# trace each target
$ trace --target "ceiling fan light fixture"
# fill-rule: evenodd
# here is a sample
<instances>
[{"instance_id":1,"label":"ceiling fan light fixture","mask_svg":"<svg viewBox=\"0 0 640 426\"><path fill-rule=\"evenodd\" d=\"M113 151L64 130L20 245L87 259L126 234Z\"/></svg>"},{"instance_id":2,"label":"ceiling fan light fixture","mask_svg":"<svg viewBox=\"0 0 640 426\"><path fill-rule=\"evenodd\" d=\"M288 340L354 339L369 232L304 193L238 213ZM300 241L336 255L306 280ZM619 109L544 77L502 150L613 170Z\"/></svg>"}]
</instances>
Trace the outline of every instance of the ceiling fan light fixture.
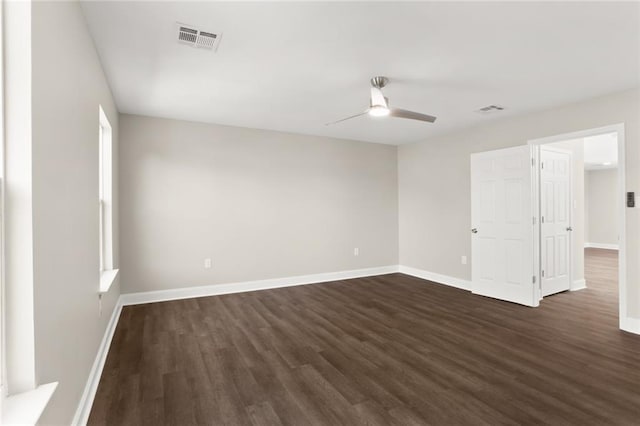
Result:
<instances>
[{"instance_id":1,"label":"ceiling fan light fixture","mask_svg":"<svg viewBox=\"0 0 640 426\"><path fill-rule=\"evenodd\" d=\"M390 111L387 107L380 105L374 105L373 107L372 105L368 112L371 116L375 117L379 117L388 116L390 112Z\"/></svg>"},{"instance_id":2,"label":"ceiling fan light fixture","mask_svg":"<svg viewBox=\"0 0 640 426\"><path fill-rule=\"evenodd\" d=\"M388 99L382 92L381 89L386 86L389 81L388 77L375 77L371 80L370 99L369 108L360 113L335 121L324 124L331 125L343 122L367 114L373 117L383 117L387 116L399 118L415 120L432 123L436 121L436 117L407 110L396 108L390 109Z\"/></svg>"}]
</instances>

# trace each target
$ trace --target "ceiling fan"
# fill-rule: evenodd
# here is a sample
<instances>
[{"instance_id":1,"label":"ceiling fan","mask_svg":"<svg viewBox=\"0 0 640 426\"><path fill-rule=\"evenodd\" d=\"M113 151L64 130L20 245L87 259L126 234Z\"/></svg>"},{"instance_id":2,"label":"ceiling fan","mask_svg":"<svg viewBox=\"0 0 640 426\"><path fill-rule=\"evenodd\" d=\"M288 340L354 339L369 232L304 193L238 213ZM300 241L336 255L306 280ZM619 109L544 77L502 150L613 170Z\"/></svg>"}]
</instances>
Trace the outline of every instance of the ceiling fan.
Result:
<instances>
[{"instance_id":1,"label":"ceiling fan","mask_svg":"<svg viewBox=\"0 0 640 426\"><path fill-rule=\"evenodd\" d=\"M371 90L370 107L363 112L349 117L325 124L326 125L331 125L354 118L367 114L376 117L382 117L386 116L424 121L431 123L435 122L436 117L402 109L396 108L389 108L388 98L384 97L381 89L387 85L389 81L388 77L379 76L371 79L370 81L372 86Z\"/></svg>"}]
</instances>

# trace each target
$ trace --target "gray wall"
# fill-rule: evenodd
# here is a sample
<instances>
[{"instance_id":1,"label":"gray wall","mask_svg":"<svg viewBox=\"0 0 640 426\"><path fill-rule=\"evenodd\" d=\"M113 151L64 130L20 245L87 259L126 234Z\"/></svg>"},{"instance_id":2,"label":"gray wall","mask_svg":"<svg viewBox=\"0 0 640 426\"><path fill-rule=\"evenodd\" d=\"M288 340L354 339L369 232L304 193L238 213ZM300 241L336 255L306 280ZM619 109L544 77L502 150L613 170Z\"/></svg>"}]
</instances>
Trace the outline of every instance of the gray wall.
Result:
<instances>
[{"instance_id":1,"label":"gray wall","mask_svg":"<svg viewBox=\"0 0 640 426\"><path fill-rule=\"evenodd\" d=\"M41 424L70 424L85 386L92 365L119 293L119 283L115 283L103 299L101 315L98 297L99 283L98 145L99 103L103 106L114 130L114 148L117 149L118 114L78 2L34 2L32 12L33 167L33 230L36 370L38 384L59 381L59 385L41 419ZM114 255L117 263L117 243L116 239ZM117 237L117 214L114 223ZM117 191L113 199L117 203Z\"/></svg>"},{"instance_id":2,"label":"gray wall","mask_svg":"<svg viewBox=\"0 0 640 426\"><path fill-rule=\"evenodd\" d=\"M123 293L170 289L393 265L398 263L397 208L397 164L396 147L376 144L129 115L120 115L120 201ZM205 270L203 263L205 258L211 258L213 267ZM360 249L359 257L352 254L355 247Z\"/></svg>"},{"instance_id":3,"label":"gray wall","mask_svg":"<svg viewBox=\"0 0 640 426\"><path fill-rule=\"evenodd\" d=\"M618 245L618 233L619 211L617 207L618 189L618 169L607 169L605 170L590 170L585 173L586 179L586 198L587 202L586 209L588 224L586 242L589 243Z\"/></svg>"},{"instance_id":4,"label":"gray wall","mask_svg":"<svg viewBox=\"0 0 640 426\"><path fill-rule=\"evenodd\" d=\"M482 126L466 129L422 142L400 146L398 151L399 171L399 212L400 264L467 280L471 278L470 264L461 265L460 255L470 255L470 153L527 144L528 140L620 123L625 123L626 143L626 177L627 191L637 191L640 180L640 165L637 160L640 156L640 91L635 89L545 111L487 123ZM626 276L629 288L627 299L628 315L640 318L640 263L631 260L640 258L640 241L635 237L627 239L627 254L628 258ZM628 236L637 236L640 232L640 209L625 209Z\"/></svg>"}]
</instances>

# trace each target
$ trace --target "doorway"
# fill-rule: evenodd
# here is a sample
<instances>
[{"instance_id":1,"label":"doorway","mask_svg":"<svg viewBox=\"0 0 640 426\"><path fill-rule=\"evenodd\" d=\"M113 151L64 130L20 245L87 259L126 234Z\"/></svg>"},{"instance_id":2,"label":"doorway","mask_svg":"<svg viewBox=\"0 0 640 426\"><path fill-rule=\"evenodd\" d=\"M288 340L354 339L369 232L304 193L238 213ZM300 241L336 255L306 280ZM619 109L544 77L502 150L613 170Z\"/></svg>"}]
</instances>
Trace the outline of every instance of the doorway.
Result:
<instances>
[{"instance_id":1,"label":"doorway","mask_svg":"<svg viewBox=\"0 0 640 426\"><path fill-rule=\"evenodd\" d=\"M534 172L534 209L538 206L537 213L538 223L534 232L535 269L540 275L539 299L569 290L574 291L589 287L597 291L612 293L618 299L621 328L626 318L625 243L625 217L624 128L621 124L529 141L537 166ZM617 269L617 280L613 279L612 272Z\"/></svg>"},{"instance_id":2,"label":"doorway","mask_svg":"<svg viewBox=\"0 0 640 426\"><path fill-rule=\"evenodd\" d=\"M548 296L569 290L579 290L586 287L584 262L585 254L585 217L584 196L576 198L576 194L584 194L584 140L602 138L605 134L614 139L617 147L616 166L617 185L612 196L617 210L618 257L612 260L617 264L618 276L616 293L620 328L628 331L627 318L625 260L625 155L624 124L608 126L533 140L524 146L471 154L471 201L472 293L533 307L537 307L544 296ZM604 166L610 161L602 161L600 166ZM609 272L612 267L609 255ZM573 146L580 147L579 153Z\"/></svg>"}]
</instances>

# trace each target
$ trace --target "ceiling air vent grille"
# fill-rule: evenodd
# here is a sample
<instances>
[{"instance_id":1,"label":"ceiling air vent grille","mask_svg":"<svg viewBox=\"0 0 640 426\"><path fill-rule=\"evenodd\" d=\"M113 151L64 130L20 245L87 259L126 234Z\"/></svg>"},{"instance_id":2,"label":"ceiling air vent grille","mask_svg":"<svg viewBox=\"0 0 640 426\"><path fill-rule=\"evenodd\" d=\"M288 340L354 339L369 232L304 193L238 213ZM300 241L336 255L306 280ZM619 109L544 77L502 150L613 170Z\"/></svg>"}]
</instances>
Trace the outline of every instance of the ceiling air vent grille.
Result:
<instances>
[{"instance_id":1,"label":"ceiling air vent grille","mask_svg":"<svg viewBox=\"0 0 640 426\"><path fill-rule=\"evenodd\" d=\"M506 108L496 105L490 105L485 107L484 107L477 110L475 112L482 114L487 114L502 111Z\"/></svg>"},{"instance_id":2,"label":"ceiling air vent grille","mask_svg":"<svg viewBox=\"0 0 640 426\"><path fill-rule=\"evenodd\" d=\"M178 40L189 44L193 44L197 41L198 32L197 30L181 26L179 28Z\"/></svg>"},{"instance_id":3,"label":"ceiling air vent grille","mask_svg":"<svg viewBox=\"0 0 640 426\"><path fill-rule=\"evenodd\" d=\"M182 24L178 24L178 41L183 44L189 45L193 47L202 48L212 50L216 50L220 39L221 34L212 33L199 30L193 27Z\"/></svg>"},{"instance_id":4,"label":"ceiling air vent grille","mask_svg":"<svg viewBox=\"0 0 640 426\"><path fill-rule=\"evenodd\" d=\"M197 47L200 47L212 49L213 48L215 43L218 36L215 34L202 31L199 32L198 38L196 42Z\"/></svg>"}]
</instances>

